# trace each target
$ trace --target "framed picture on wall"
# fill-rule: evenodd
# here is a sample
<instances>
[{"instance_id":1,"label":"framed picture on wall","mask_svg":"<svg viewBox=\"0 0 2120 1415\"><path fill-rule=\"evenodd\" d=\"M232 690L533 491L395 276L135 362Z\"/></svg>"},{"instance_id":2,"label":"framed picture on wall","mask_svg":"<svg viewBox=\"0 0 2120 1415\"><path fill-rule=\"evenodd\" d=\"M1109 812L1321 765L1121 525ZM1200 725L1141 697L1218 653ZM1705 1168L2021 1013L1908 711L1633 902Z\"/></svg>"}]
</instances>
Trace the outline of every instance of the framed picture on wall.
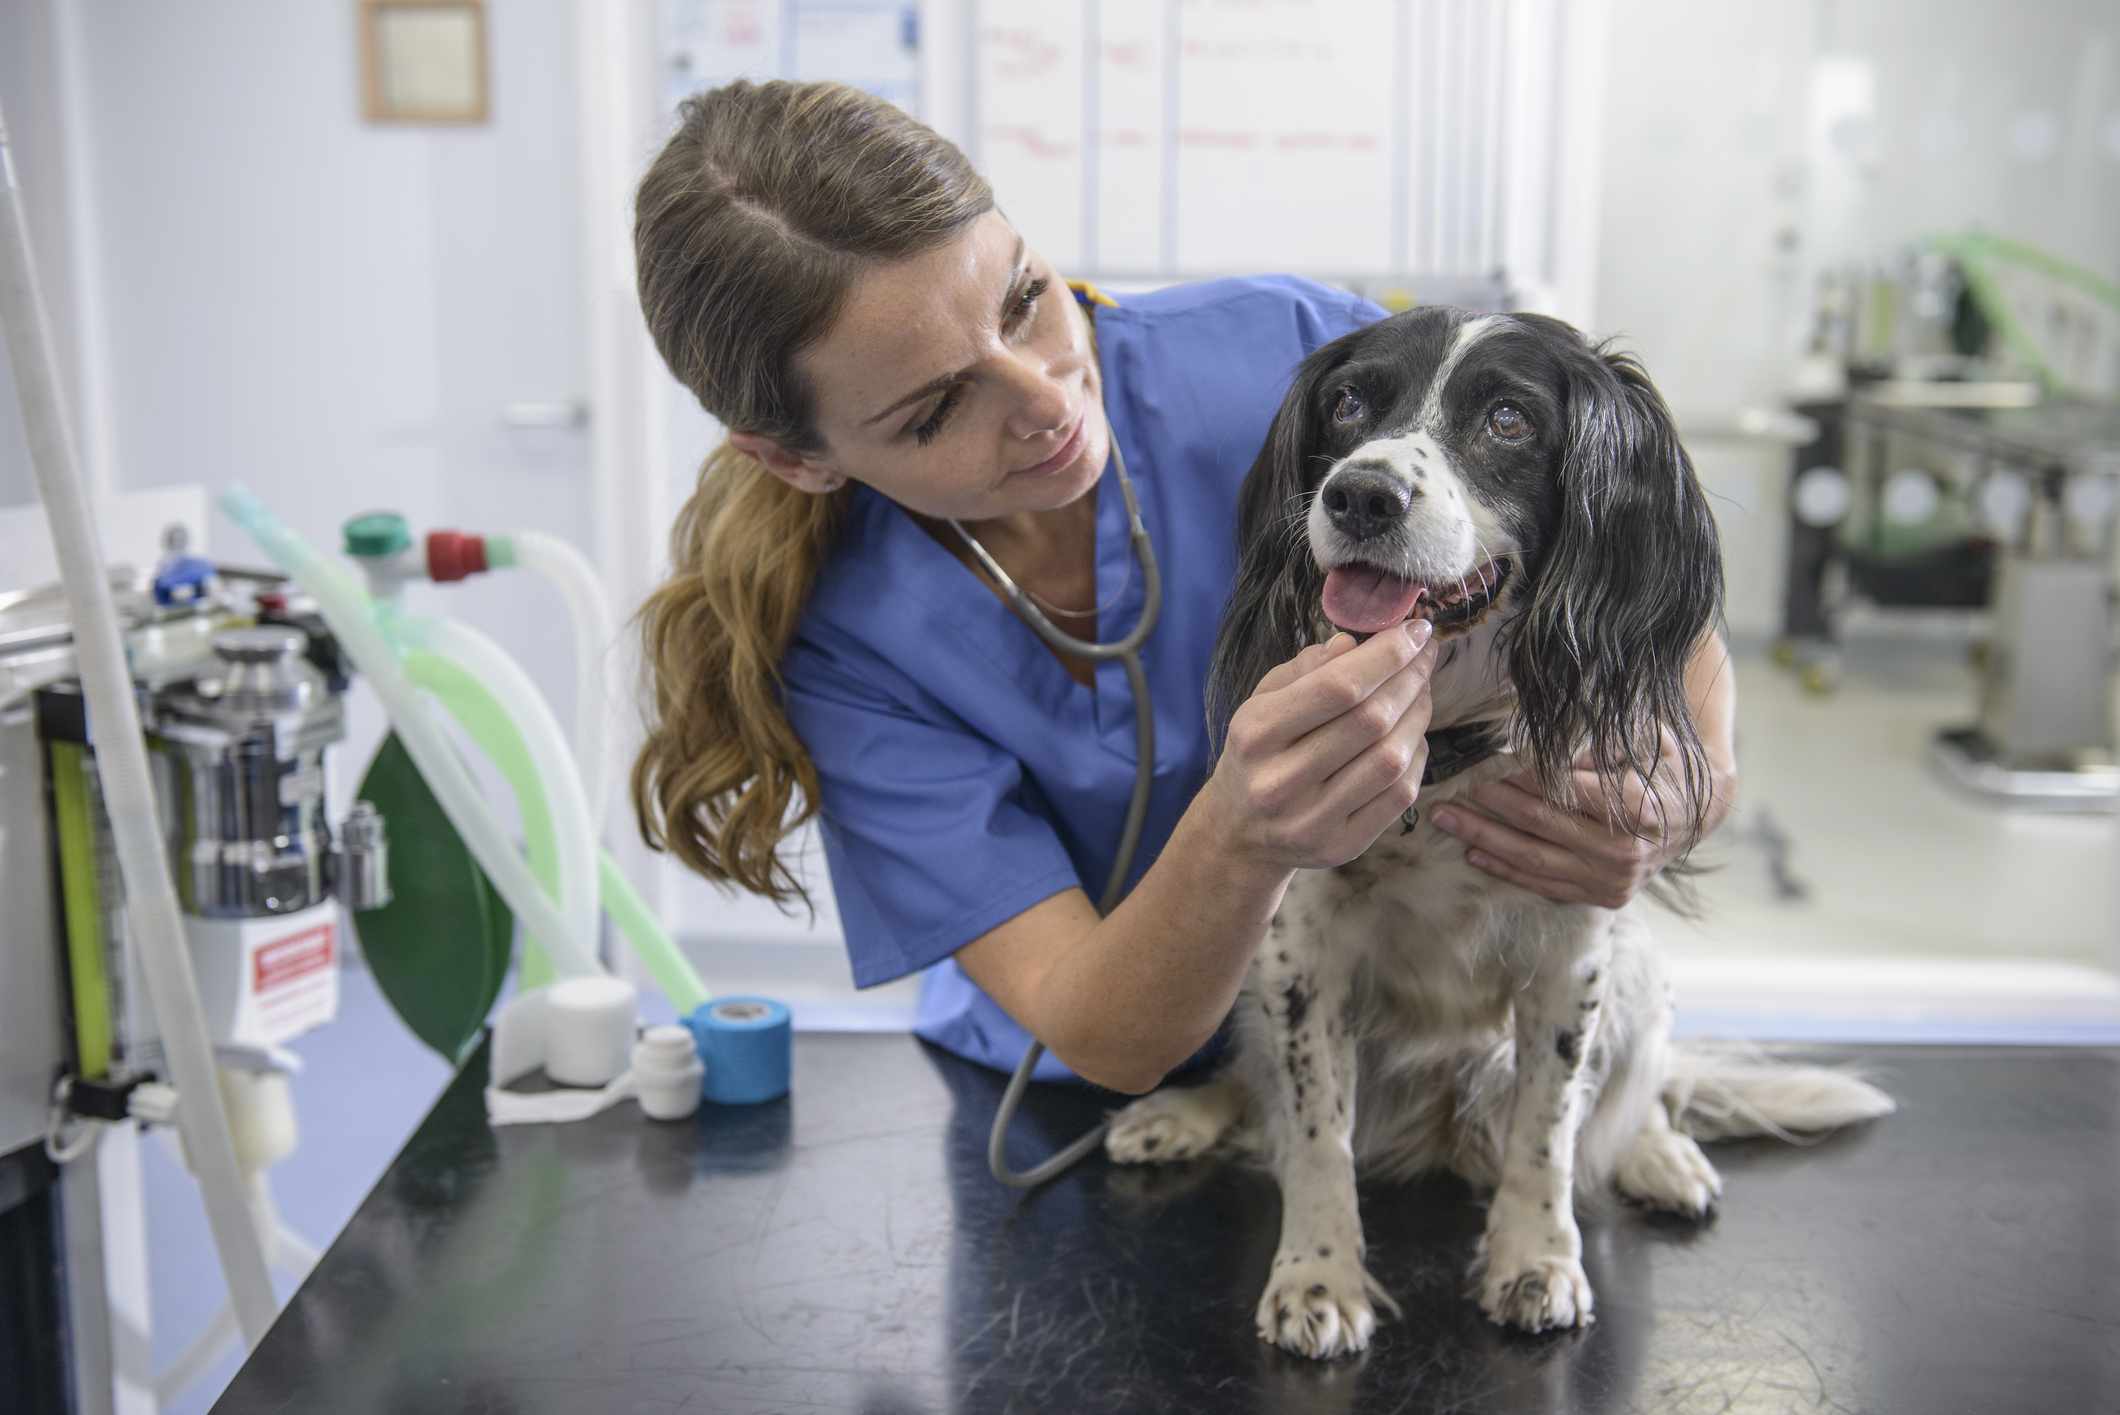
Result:
<instances>
[{"instance_id":1,"label":"framed picture on wall","mask_svg":"<svg viewBox=\"0 0 2120 1415\"><path fill-rule=\"evenodd\" d=\"M361 67L364 116L371 122L426 124L482 124L489 116L484 0L359 0Z\"/></svg>"}]
</instances>

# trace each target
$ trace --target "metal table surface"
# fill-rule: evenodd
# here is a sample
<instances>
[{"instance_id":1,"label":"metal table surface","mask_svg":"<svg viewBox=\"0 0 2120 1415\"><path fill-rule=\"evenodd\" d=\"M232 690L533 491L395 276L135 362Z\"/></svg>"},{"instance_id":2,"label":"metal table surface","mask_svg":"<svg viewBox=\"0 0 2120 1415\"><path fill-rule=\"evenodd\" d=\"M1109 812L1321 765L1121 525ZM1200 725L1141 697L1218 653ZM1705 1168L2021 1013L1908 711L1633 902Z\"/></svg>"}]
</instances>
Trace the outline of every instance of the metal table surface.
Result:
<instances>
[{"instance_id":1,"label":"metal table surface","mask_svg":"<svg viewBox=\"0 0 2120 1415\"><path fill-rule=\"evenodd\" d=\"M1903 1103L1898 1116L1799 1150L1761 1141L1713 1148L1727 1185L1722 1211L1703 1228L1622 1208L1584 1223L1599 1320L1584 1332L1526 1338L1489 1327L1463 1293L1482 1210L1455 1180L1363 1188L1374 1273L1406 1306L1362 1357L1316 1366L1258 1341L1250 1317L1276 1241L1277 1192L1264 1175L1212 1159L1178 1170L1117 1169L1095 1158L1044 1192L1019 1198L989 1179L982 1152L1002 1080L901 1036L799 1036L792 1099L658 1126L626 1104L580 1125L492 1131L483 1120L484 1050L459 1075L216 1406L220 1412L1347 1411L2087 1412L2120 1410L2120 1050L1887 1048L1852 1051ZM1038 1087L1025 1108L1019 1156L1076 1134L1110 1097Z\"/></svg>"},{"instance_id":2,"label":"metal table surface","mask_svg":"<svg viewBox=\"0 0 2120 1415\"><path fill-rule=\"evenodd\" d=\"M1873 430L1897 432L1979 457L2007 462L2026 472L2110 474L2120 469L2120 405L2059 398L2028 407L1993 408L1919 406L1858 392L1847 403L1846 416Z\"/></svg>"}]
</instances>

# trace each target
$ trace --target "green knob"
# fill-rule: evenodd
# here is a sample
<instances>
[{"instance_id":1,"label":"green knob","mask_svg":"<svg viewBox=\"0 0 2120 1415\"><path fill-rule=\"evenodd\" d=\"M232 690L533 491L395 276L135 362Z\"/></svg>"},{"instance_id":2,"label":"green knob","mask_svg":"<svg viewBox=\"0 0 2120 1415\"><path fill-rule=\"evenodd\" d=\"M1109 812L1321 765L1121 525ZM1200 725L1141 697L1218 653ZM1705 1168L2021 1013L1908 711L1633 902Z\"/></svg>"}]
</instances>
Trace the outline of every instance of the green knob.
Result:
<instances>
[{"instance_id":1,"label":"green knob","mask_svg":"<svg viewBox=\"0 0 2120 1415\"><path fill-rule=\"evenodd\" d=\"M407 522L403 516L394 512L372 512L352 518L344 526L344 553L359 557L385 557L397 554L409 548L412 544Z\"/></svg>"}]
</instances>

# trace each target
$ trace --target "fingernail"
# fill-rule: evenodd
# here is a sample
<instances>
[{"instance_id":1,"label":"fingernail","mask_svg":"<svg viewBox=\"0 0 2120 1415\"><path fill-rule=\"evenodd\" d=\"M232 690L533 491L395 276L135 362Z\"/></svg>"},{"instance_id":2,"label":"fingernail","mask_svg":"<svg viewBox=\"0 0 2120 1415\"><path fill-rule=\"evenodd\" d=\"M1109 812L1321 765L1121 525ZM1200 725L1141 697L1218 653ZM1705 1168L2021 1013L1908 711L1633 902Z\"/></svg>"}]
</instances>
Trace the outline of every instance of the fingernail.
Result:
<instances>
[{"instance_id":1,"label":"fingernail","mask_svg":"<svg viewBox=\"0 0 2120 1415\"><path fill-rule=\"evenodd\" d=\"M1425 646L1432 636L1434 629L1432 622L1424 618L1408 620L1407 634L1412 645L1417 650Z\"/></svg>"},{"instance_id":2,"label":"fingernail","mask_svg":"<svg viewBox=\"0 0 2120 1415\"><path fill-rule=\"evenodd\" d=\"M1443 810L1436 813L1433 819L1435 825L1447 833L1455 834L1458 826L1458 819L1452 811Z\"/></svg>"}]
</instances>

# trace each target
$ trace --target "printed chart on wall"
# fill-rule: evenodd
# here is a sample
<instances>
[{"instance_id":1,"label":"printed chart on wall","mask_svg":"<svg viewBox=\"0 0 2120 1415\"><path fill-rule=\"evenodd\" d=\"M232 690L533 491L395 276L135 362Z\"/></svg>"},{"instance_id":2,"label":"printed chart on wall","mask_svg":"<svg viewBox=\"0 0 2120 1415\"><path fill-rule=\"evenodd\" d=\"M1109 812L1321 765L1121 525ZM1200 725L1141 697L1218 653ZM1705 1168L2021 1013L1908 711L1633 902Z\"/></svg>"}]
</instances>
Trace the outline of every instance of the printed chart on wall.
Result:
<instances>
[{"instance_id":1,"label":"printed chart on wall","mask_svg":"<svg viewBox=\"0 0 2120 1415\"><path fill-rule=\"evenodd\" d=\"M692 93L740 78L838 81L874 93L917 115L920 111L919 72L919 6L906 0L661 0L659 53L665 67L661 96L667 110Z\"/></svg>"},{"instance_id":2,"label":"printed chart on wall","mask_svg":"<svg viewBox=\"0 0 2120 1415\"><path fill-rule=\"evenodd\" d=\"M1015 222L1061 267L1124 275L1197 275L1279 268L1342 277L1396 273L1487 274L1509 262L1504 223L1513 187L1548 177L1553 26L1539 27L1538 0L1095 0L1052 6L981 0L972 8L972 154Z\"/></svg>"}]
</instances>

